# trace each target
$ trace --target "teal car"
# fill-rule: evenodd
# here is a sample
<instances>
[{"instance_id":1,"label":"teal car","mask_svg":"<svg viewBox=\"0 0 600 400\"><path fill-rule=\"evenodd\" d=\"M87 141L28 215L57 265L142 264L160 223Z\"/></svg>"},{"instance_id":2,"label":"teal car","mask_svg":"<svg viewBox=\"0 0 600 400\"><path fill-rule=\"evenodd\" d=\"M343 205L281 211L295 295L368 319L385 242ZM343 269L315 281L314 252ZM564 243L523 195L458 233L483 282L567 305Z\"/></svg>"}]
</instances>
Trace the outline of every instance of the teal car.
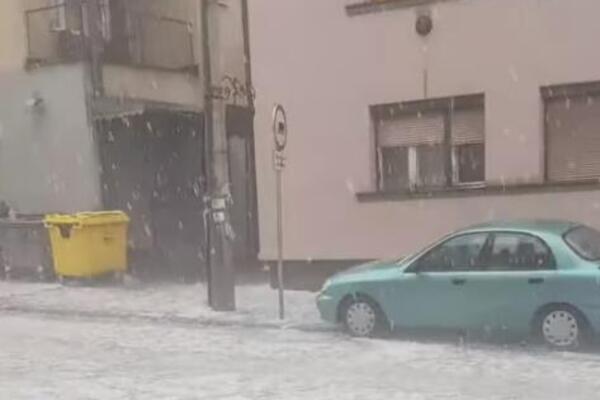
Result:
<instances>
[{"instance_id":1,"label":"teal car","mask_svg":"<svg viewBox=\"0 0 600 400\"><path fill-rule=\"evenodd\" d=\"M484 333L488 335L499 333L513 337L535 337L555 348L573 349L591 340L600 329L600 232L581 224L562 221L520 221L490 223L465 229L452 234L420 252L405 259L385 262L380 261L359 266L333 276L324 285L317 298L317 304L323 320L343 324L350 334L360 337L372 336L384 330L407 329L437 329Z\"/></svg>"}]
</instances>

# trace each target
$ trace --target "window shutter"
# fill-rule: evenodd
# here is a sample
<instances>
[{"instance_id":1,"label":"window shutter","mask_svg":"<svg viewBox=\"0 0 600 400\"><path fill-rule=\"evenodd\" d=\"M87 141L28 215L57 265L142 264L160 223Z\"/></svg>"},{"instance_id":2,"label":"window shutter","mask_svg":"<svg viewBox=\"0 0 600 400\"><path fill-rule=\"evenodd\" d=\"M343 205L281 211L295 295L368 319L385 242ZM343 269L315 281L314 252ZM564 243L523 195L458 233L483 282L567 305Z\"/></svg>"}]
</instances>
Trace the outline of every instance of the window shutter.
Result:
<instances>
[{"instance_id":1,"label":"window shutter","mask_svg":"<svg viewBox=\"0 0 600 400\"><path fill-rule=\"evenodd\" d=\"M552 99L547 101L546 106L547 164L548 178L553 181L572 181L600 177L600 98L586 97L566 99Z\"/></svg>"},{"instance_id":2,"label":"window shutter","mask_svg":"<svg viewBox=\"0 0 600 400\"><path fill-rule=\"evenodd\" d=\"M452 144L456 145L484 143L485 127L484 108L475 108L473 109L462 109L454 110L451 117Z\"/></svg>"},{"instance_id":3,"label":"window shutter","mask_svg":"<svg viewBox=\"0 0 600 400\"><path fill-rule=\"evenodd\" d=\"M394 147L432 144L438 144L443 142L444 134L444 122L443 115L439 113L424 113L417 115L402 115L392 119L385 119L380 121L378 128L378 143L380 147Z\"/></svg>"}]
</instances>

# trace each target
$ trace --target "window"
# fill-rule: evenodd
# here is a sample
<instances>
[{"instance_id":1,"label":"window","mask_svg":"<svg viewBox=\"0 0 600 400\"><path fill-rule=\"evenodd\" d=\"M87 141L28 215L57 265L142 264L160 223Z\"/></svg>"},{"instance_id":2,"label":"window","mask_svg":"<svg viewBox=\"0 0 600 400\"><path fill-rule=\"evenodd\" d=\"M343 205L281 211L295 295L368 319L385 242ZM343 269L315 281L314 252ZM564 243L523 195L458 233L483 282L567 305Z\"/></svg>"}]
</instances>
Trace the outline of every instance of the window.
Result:
<instances>
[{"instance_id":1,"label":"window","mask_svg":"<svg viewBox=\"0 0 600 400\"><path fill-rule=\"evenodd\" d=\"M66 30L66 9L65 0L50 0L50 7L53 7L53 10L50 21L51 26L51 30L56 31L61 31Z\"/></svg>"},{"instance_id":2,"label":"window","mask_svg":"<svg viewBox=\"0 0 600 400\"><path fill-rule=\"evenodd\" d=\"M384 181L383 183L386 188L393 191L400 190L409 186L410 182L407 166L409 162L409 147L385 147L381 149L381 158L383 163L383 167L382 169L384 172L382 176Z\"/></svg>"},{"instance_id":3,"label":"window","mask_svg":"<svg viewBox=\"0 0 600 400\"><path fill-rule=\"evenodd\" d=\"M485 155L485 148L483 143L477 143L475 144L464 144L459 146L455 146L453 154L455 158L456 167L454 170L456 174L455 179L456 182L465 183L476 183L484 181Z\"/></svg>"},{"instance_id":4,"label":"window","mask_svg":"<svg viewBox=\"0 0 600 400\"><path fill-rule=\"evenodd\" d=\"M484 135L485 127L484 119L483 98L481 107L473 106L469 108L456 109L450 112L451 135L453 164L453 184L464 184L482 183L485 179L485 156Z\"/></svg>"},{"instance_id":5,"label":"window","mask_svg":"<svg viewBox=\"0 0 600 400\"><path fill-rule=\"evenodd\" d=\"M594 229L584 226L580 226L568 232L565 236L565 240L570 247L581 257L587 260L592 261L600 260L600 232Z\"/></svg>"},{"instance_id":6,"label":"window","mask_svg":"<svg viewBox=\"0 0 600 400\"><path fill-rule=\"evenodd\" d=\"M483 265L483 251L489 234L483 233L469 234L456 237L449 240L431 250L416 262L416 269L421 272L467 271L477 269L481 269Z\"/></svg>"},{"instance_id":7,"label":"window","mask_svg":"<svg viewBox=\"0 0 600 400\"><path fill-rule=\"evenodd\" d=\"M531 235L512 233L499 233L494 235L492 249L489 260L487 269L494 271L524 271L549 269L554 267L554 259L548 247L539 239Z\"/></svg>"},{"instance_id":8,"label":"window","mask_svg":"<svg viewBox=\"0 0 600 400\"><path fill-rule=\"evenodd\" d=\"M485 179L484 110L482 95L455 98L377 106L372 108L376 130L379 190L396 192L442 188L453 186L480 185Z\"/></svg>"},{"instance_id":9,"label":"window","mask_svg":"<svg viewBox=\"0 0 600 400\"><path fill-rule=\"evenodd\" d=\"M418 174L417 182L416 186L429 187L440 187L444 186L446 181L445 164L445 157L444 146L439 144L434 145L424 145L416 146L415 155L416 153L417 166L416 170Z\"/></svg>"},{"instance_id":10,"label":"window","mask_svg":"<svg viewBox=\"0 0 600 400\"><path fill-rule=\"evenodd\" d=\"M594 84L588 85L575 85L556 88L548 88L543 90L545 105L546 151L546 173L548 181L561 182L574 181L600 178L600 89Z\"/></svg>"}]
</instances>

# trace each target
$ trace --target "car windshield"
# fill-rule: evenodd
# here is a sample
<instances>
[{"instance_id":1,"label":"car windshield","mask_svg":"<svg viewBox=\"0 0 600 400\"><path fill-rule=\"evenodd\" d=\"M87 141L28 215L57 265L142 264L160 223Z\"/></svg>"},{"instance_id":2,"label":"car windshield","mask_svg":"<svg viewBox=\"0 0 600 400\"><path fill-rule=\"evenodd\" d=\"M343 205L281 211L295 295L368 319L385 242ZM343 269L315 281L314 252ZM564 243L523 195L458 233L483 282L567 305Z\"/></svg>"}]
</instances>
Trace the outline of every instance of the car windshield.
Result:
<instances>
[{"instance_id":1,"label":"car windshield","mask_svg":"<svg viewBox=\"0 0 600 400\"><path fill-rule=\"evenodd\" d=\"M600 232L587 226L580 226L569 231L565 236L565 240L570 247L582 258L593 261L600 260Z\"/></svg>"}]
</instances>

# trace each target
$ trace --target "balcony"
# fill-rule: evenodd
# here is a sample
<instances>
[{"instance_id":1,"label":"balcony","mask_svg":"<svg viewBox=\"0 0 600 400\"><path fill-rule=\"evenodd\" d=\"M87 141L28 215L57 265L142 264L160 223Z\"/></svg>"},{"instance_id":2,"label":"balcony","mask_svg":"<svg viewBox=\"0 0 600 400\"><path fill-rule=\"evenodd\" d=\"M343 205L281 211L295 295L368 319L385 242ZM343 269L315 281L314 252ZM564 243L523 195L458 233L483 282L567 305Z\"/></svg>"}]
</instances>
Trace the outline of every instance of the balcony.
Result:
<instances>
[{"instance_id":1,"label":"balcony","mask_svg":"<svg viewBox=\"0 0 600 400\"><path fill-rule=\"evenodd\" d=\"M103 50L103 63L132 67L186 72L197 74L198 68L194 52L194 32L192 22L152 14L135 12L126 9L111 18L107 9L93 25L101 28L95 40ZM28 41L27 67L79 61L83 60L86 53L86 43L92 43L88 27L92 21L85 21L83 16L93 14L86 12L85 3L78 5L58 5L29 10L25 12L25 18Z\"/></svg>"},{"instance_id":2,"label":"balcony","mask_svg":"<svg viewBox=\"0 0 600 400\"><path fill-rule=\"evenodd\" d=\"M81 8L77 9L63 5L58 5L29 10L25 12L25 19L28 44L28 53L26 63L28 67L39 65L53 64L83 60L84 54L83 26L81 15Z\"/></svg>"},{"instance_id":3,"label":"balcony","mask_svg":"<svg viewBox=\"0 0 600 400\"><path fill-rule=\"evenodd\" d=\"M128 12L121 27L115 24L105 39L104 62L111 64L115 64L145 68L151 68L192 73L197 74L198 70L194 52L194 32L192 24L187 21L155 15Z\"/></svg>"}]
</instances>

